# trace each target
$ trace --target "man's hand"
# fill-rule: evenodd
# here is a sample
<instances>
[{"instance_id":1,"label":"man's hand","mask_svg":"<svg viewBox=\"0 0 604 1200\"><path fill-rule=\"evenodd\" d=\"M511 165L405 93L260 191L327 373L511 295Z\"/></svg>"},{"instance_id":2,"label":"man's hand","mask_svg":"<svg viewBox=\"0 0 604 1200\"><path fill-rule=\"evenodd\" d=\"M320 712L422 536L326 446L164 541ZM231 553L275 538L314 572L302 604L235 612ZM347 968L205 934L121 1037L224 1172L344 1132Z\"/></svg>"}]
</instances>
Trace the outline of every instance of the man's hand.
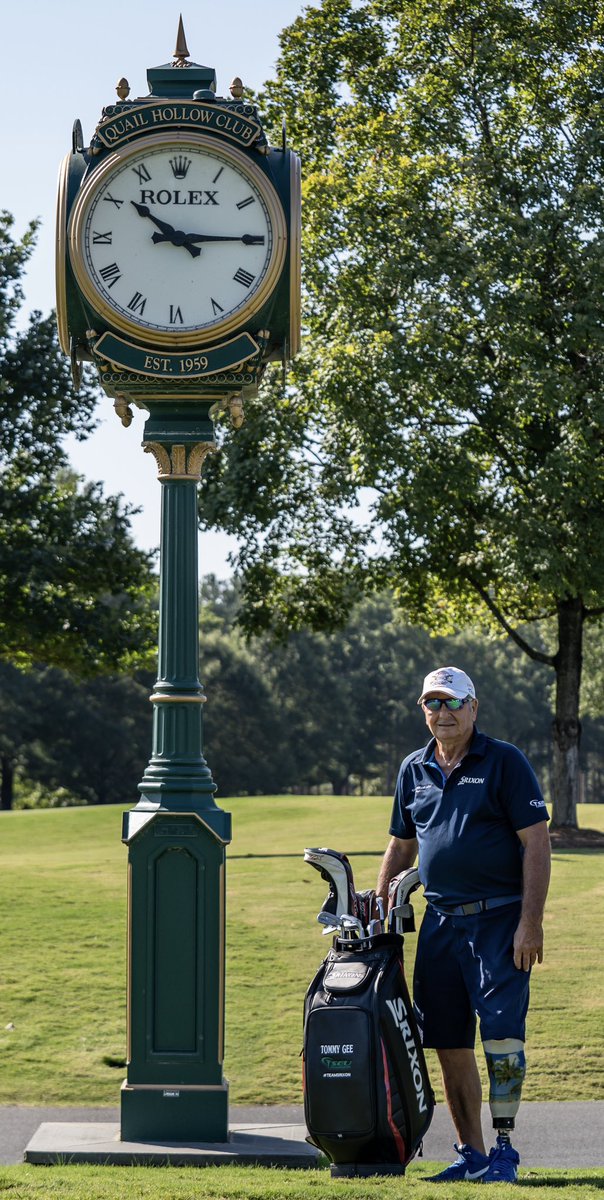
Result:
<instances>
[{"instance_id":1,"label":"man's hand","mask_svg":"<svg viewBox=\"0 0 604 1200\"><path fill-rule=\"evenodd\" d=\"M413 865L417 856L418 847L416 839L402 839L391 837L382 862L376 887L376 897L382 897L386 911L388 907L388 887L390 880L402 870Z\"/></svg>"},{"instance_id":2,"label":"man's hand","mask_svg":"<svg viewBox=\"0 0 604 1200\"><path fill-rule=\"evenodd\" d=\"M541 963L543 959L543 931L541 922L522 917L515 933L513 946L514 952L514 961L516 968L527 971L537 962Z\"/></svg>"},{"instance_id":3,"label":"man's hand","mask_svg":"<svg viewBox=\"0 0 604 1200\"><path fill-rule=\"evenodd\" d=\"M549 883L551 854L548 829L545 820L516 832L523 846L523 898L521 916L514 938L514 963L517 968L528 971L534 963L543 961L543 936L542 917Z\"/></svg>"}]
</instances>

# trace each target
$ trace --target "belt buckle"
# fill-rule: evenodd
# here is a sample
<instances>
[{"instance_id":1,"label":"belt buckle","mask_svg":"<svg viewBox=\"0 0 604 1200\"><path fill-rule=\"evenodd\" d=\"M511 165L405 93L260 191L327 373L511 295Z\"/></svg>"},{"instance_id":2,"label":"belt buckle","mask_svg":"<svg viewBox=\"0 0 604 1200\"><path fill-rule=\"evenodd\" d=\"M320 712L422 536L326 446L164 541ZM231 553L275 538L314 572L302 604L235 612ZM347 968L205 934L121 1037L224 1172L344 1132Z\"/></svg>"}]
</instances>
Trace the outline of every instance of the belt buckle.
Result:
<instances>
[{"instance_id":1,"label":"belt buckle","mask_svg":"<svg viewBox=\"0 0 604 1200\"><path fill-rule=\"evenodd\" d=\"M476 901L462 906L463 915L476 915L482 912L484 907L484 902L480 901Z\"/></svg>"}]
</instances>

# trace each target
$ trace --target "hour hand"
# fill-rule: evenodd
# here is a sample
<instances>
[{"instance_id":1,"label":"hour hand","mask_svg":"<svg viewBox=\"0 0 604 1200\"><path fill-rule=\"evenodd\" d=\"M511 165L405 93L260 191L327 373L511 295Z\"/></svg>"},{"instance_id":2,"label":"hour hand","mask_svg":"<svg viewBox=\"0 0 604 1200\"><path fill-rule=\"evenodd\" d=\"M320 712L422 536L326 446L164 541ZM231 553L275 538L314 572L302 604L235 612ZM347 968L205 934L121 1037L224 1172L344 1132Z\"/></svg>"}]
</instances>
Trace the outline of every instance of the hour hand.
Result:
<instances>
[{"instance_id":1,"label":"hour hand","mask_svg":"<svg viewBox=\"0 0 604 1200\"><path fill-rule=\"evenodd\" d=\"M155 243L163 241L168 241L177 246L183 245L193 257L197 257L201 253L196 248L187 244L185 240L186 236L181 230L175 230L173 226L157 217L153 214L147 205L141 204L131 200L131 203L141 217L146 217L161 231L161 235L154 234L152 239Z\"/></svg>"},{"instance_id":2,"label":"hour hand","mask_svg":"<svg viewBox=\"0 0 604 1200\"><path fill-rule=\"evenodd\" d=\"M166 222L156 217L151 211L147 205L141 204L131 200L131 202L141 217L145 217L152 221L152 223L164 233L168 239L175 234L175 230L173 226Z\"/></svg>"}]
</instances>

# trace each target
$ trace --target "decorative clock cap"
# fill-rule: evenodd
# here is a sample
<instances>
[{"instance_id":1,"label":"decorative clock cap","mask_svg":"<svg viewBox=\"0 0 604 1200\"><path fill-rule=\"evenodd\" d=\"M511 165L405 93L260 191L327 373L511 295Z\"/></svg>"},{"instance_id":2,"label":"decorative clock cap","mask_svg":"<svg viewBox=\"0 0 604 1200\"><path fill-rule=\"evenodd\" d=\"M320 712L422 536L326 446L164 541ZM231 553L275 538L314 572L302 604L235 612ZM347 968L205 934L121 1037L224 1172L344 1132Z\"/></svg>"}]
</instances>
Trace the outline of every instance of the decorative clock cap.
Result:
<instances>
[{"instance_id":1,"label":"decorative clock cap","mask_svg":"<svg viewBox=\"0 0 604 1200\"><path fill-rule=\"evenodd\" d=\"M190 99L200 90L209 92L213 95L216 91L216 76L214 68L209 67L189 61L189 54L181 15L179 23L173 61L147 70L147 77L150 94L157 97L179 99Z\"/></svg>"},{"instance_id":2,"label":"decorative clock cap","mask_svg":"<svg viewBox=\"0 0 604 1200\"><path fill-rule=\"evenodd\" d=\"M181 13L179 20L176 45L174 52L174 61L173 65L179 67L188 66L185 60L191 56L187 46L182 17Z\"/></svg>"}]
</instances>

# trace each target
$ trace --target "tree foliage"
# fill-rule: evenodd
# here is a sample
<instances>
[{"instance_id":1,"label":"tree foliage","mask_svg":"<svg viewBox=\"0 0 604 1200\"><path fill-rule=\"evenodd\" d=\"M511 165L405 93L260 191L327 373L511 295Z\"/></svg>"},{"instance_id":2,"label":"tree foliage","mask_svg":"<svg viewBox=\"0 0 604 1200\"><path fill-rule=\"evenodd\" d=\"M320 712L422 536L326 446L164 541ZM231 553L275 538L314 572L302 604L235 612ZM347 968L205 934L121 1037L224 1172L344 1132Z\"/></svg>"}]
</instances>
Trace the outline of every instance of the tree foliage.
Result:
<instances>
[{"instance_id":1,"label":"tree foliage","mask_svg":"<svg viewBox=\"0 0 604 1200\"><path fill-rule=\"evenodd\" d=\"M313 791L367 794L392 793L401 759L429 736L417 700L424 675L438 663L453 662L469 671L479 692L479 726L492 735L517 744L529 755L547 795L551 793L549 738L550 681L547 666L526 659L512 641L486 637L474 628L450 638L432 637L424 630L402 623L390 596L370 597L356 607L346 627L330 633L299 630L281 645L264 636L245 642L233 625L239 602L236 588L209 578L202 587L200 650L201 674L208 702L204 707L204 751L221 796ZM133 803L151 747L150 674L79 680L52 667L25 672L0 662L0 761L4 786L0 807L10 807L14 775L18 803L62 803L74 796L82 803ZM600 799L604 767L602 720L587 702L581 765L585 799ZM598 685L599 645L589 647L588 674Z\"/></svg>"},{"instance_id":2,"label":"tree foliage","mask_svg":"<svg viewBox=\"0 0 604 1200\"><path fill-rule=\"evenodd\" d=\"M601 299L604 285L604 11L588 0L420 0L401 6L392 0L329 0L307 9L282 35L277 77L263 97L269 117L286 110L290 139L304 159L304 348L285 389L276 375L250 410L248 423L207 475L202 516L245 539L240 557L249 628L334 627L361 593L391 588L408 617L438 634L480 620L505 630L528 655L556 670L557 820L572 825L578 792L578 715L583 623L604 611L604 328ZM553 616L559 625L553 645L545 648L526 626Z\"/></svg>"},{"instance_id":3,"label":"tree foliage","mask_svg":"<svg viewBox=\"0 0 604 1200\"><path fill-rule=\"evenodd\" d=\"M77 395L73 387L68 362L59 349L54 319L34 312L24 330L14 330L22 297L21 282L36 230L32 226L21 241L14 240L10 215L3 213L0 222L0 656L16 663L46 662L85 672L113 669L147 654L154 639L152 557L136 548L131 537L129 519L132 511L119 496L105 496L100 484L82 482L69 467L62 439L70 433L84 439L94 427L95 389L86 381Z\"/></svg>"},{"instance_id":4,"label":"tree foliage","mask_svg":"<svg viewBox=\"0 0 604 1200\"><path fill-rule=\"evenodd\" d=\"M17 768L18 778L28 780L27 792L35 783L34 793L42 797L65 792L86 804L112 803L133 804L138 800L137 786L149 756L151 729L149 697L153 680L139 675L103 676L93 679L78 679L54 667L19 672L5 663L0 663L0 714L17 715L21 720L8 722L0 734L0 750L5 773L7 761ZM10 807L7 794L4 807ZM14 704L22 699L20 709Z\"/></svg>"}]
</instances>

